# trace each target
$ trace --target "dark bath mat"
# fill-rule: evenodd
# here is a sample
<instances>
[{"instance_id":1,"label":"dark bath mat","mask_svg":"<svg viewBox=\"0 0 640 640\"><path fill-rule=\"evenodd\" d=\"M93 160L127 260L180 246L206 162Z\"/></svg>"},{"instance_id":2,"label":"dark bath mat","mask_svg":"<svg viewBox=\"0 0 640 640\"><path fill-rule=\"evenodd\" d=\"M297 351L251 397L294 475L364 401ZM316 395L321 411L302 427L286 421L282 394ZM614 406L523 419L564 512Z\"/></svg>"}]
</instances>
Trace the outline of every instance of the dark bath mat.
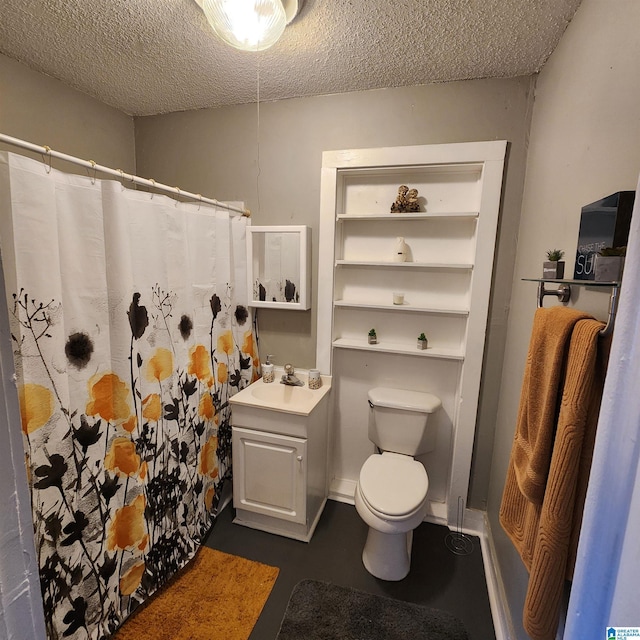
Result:
<instances>
[{"instance_id":1,"label":"dark bath mat","mask_svg":"<svg viewBox=\"0 0 640 640\"><path fill-rule=\"evenodd\" d=\"M446 612L319 581L303 580L293 590L276 640L469 640L462 622L454 616Z\"/></svg>"}]
</instances>

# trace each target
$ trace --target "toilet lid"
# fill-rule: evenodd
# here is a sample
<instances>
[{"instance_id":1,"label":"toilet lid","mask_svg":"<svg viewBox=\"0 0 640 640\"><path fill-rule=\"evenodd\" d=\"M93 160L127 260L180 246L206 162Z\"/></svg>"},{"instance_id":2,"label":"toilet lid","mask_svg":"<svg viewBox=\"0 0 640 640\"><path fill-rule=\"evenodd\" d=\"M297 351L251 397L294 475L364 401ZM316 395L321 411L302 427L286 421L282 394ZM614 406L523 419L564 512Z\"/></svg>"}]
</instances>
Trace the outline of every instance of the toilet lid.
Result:
<instances>
[{"instance_id":1,"label":"toilet lid","mask_svg":"<svg viewBox=\"0 0 640 640\"><path fill-rule=\"evenodd\" d=\"M384 407L425 413L429 414L433 413L441 407L441 399L430 393L399 389L395 389L383 387L376 387L369 390L368 394L368 398L371 403L378 407Z\"/></svg>"},{"instance_id":2,"label":"toilet lid","mask_svg":"<svg viewBox=\"0 0 640 640\"><path fill-rule=\"evenodd\" d=\"M428 488L428 477L425 469L422 464L410 457L401 455L384 453L371 455L364 464L360 472L359 481L361 493L371 507L378 512L392 516L402 516L416 510L423 502L426 496Z\"/></svg>"}]
</instances>

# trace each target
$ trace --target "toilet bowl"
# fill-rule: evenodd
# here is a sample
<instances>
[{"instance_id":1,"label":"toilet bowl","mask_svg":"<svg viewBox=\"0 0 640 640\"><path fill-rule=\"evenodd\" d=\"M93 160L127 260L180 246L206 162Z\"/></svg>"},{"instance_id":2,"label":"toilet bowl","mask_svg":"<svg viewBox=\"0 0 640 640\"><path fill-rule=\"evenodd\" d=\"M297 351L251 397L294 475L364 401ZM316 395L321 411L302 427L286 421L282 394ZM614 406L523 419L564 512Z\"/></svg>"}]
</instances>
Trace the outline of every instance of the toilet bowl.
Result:
<instances>
[{"instance_id":1,"label":"toilet bowl","mask_svg":"<svg viewBox=\"0 0 640 640\"><path fill-rule=\"evenodd\" d=\"M413 531L423 520L427 511L428 476L423 465L409 456L386 452L371 455L362 467L356 489L355 504L358 514L369 527L362 558L365 568L373 575L383 580L392 581L402 580L409 572Z\"/></svg>"},{"instance_id":2,"label":"toilet bowl","mask_svg":"<svg viewBox=\"0 0 640 640\"><path fill-rule=\"evenodd\" d=\"M370 455L361 468L355 494L355 504L357 511L369 528L362 558L365 568L373 575L383 580L394 581L402 580L409 573L413 531L425 518L428 507L427 497L429 482L425 467L412 456L434 449L435 443L435 429L427 430L427 417L441 406L440 399L428 393L381 388L369 390L369 437L383 452Z\"/></svg>"}]
</instances>

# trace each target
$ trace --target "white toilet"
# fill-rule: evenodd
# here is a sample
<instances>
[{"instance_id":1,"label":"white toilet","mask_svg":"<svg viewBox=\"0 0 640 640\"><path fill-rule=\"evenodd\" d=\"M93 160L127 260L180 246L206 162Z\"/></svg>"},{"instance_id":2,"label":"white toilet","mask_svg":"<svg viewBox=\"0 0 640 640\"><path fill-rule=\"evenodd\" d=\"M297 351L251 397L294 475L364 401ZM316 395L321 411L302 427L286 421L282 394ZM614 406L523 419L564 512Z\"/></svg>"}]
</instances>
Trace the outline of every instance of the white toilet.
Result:
<instances>
[{"instance_id":1,"label":"white toilet","mask_svg":"<svg viewBox=\"0 0 640 640\"><path fill-rule=\"evenodd\" d=\"M383 580L394 581L402 580L409 572L413 531L424 519L427 509L428 476L423 465L412 457L435 449L436 430L434 425L428 426L428 416L440 408L441 402L439 398L429 393L378 387L368 391L369 409L368 437L383 452L370 455L361 469L355 495L355 505L358 512L370 528L362 556L365 568L373 575Z\"/></svg>"}]
</instances>

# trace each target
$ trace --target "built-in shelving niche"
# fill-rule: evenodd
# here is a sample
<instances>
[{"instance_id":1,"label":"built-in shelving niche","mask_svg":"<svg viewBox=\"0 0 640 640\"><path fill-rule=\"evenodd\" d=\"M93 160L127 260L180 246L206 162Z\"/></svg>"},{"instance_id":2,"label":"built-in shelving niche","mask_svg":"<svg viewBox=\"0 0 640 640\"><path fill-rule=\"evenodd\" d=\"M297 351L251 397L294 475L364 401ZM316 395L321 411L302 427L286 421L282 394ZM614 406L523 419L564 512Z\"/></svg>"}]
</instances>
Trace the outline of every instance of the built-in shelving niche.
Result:
<instances>
[{"instance_id":1,"label":"built-in shelving niche","mask_svg":"<svg viewBox=\"0 0 640 640\"><path fill-rule=\"evenodd\" d=\"M461 500L466 503L481 375L506 141L324 152L323 156L319 261L317 366L324 372L333 374L332 461L330 496L351 502L360 468L374 449L367 436L368 412L367 391L375 385L434 392L443 402L442 410L433 416L438 432L437 449L422 458L429 475L430 519L455 525ZM418 189L422 211L414 213L389 213L401 184ZM407 262L395 262L396 237L403 237L408 247ZM425 331L430 342L426 350L417 349L417 335ZM375 328L379 342L370 345L366 337L370 328ZM393 304L394 291L404 293L403 304Z\"/></svg>"}]
</instances>

